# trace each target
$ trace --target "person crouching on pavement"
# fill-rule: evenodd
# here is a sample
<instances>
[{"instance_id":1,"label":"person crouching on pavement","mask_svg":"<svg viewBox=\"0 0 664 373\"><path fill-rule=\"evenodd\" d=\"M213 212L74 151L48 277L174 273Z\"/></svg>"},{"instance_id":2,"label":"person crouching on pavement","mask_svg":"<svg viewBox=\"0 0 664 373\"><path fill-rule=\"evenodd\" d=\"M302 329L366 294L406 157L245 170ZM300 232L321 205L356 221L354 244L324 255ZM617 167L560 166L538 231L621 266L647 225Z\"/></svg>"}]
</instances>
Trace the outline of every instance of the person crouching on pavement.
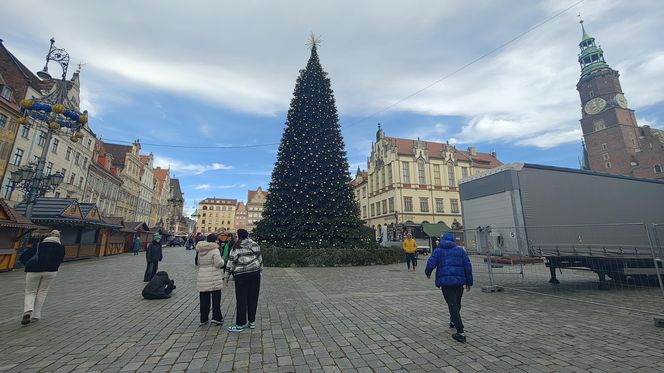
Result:
<instances>
[{"instance_id":1,"label":"person crouching on pavement","mask_svg":"<svg viewBox=\"0 0 664 373\"><path fill-rule=\"evenodd\" d=\"M464 332L464 326L460 315L461 301L465 286L465 292L469 292L473 284L472 266L466 251L462 248L456 245L454 236L450 231L443 234L439 245L428 260L425 270L425 274L429 279L434 268L436 269L435 285L441 289L449 310L451 320L450 325L451 328L456 328L456 333L452 335L452 338L460 342L465 343L466 339Z\"/></svg>"},{"instance_id":2,"label":"person crouching on pavement","mask_svg":"<svg viewBox=\"0 0 664 373\"><path fill-rule=\"evenodd\" d=\"M415 271L417 265L417 261L416 256L417 245L416 241L412 238L412 234L408 232L407 237L402 244L402 248L405 254L405 258L407 265L408 270L412 269L411 268L411 261L413 266L413 271Z\"/></svg>"},{"instance_id":3,"label":"person crouching on pavement","mask_svg":"<svg viewBox=\"0 0 664 373\"><path fill-rule=\"evenodd\" d=\"M210 305L212 305L212 318L211 323L219 325L223 325L223 316L221 310L221 291L224 285L224 280L221 269L224 265L224 261L219 250L219 246L216 242L218 236L211 234L207 236L205 241L197 242L196 249L198 256L197 291L199 291L200 305L200 324L203 325L207 323L209 319Z\"/></svg>"}]
</instances>

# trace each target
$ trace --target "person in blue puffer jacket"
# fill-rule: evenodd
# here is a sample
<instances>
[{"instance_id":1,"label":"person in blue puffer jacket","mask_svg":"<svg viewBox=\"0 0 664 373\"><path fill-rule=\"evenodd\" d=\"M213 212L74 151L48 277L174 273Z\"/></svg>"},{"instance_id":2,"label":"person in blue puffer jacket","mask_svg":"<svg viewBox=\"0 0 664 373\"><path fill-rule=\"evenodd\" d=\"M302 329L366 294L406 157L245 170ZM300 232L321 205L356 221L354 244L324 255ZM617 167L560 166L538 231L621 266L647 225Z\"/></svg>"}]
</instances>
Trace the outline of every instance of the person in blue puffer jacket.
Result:
<instances>
[{"instance_id":1,"label":"person in blue puffer jacket","mask_svg":"<svg viewBox=\"0 0 664 373\"><path fill-rule=\"evenodd\" d=\"M434 268L436 269L435 285L441 289L445 300L448 306L450 315L450 328L456 328L457 332L451 336L459 342L466 342L463 323L460 315L461 301L464 289L469 292L473 283L472 266L468 256L465 250L455 244L455 238L451 232L444 233L438 246L428 260L425 270L425 274L429 279Z\"/></svg>"}]
</instances>

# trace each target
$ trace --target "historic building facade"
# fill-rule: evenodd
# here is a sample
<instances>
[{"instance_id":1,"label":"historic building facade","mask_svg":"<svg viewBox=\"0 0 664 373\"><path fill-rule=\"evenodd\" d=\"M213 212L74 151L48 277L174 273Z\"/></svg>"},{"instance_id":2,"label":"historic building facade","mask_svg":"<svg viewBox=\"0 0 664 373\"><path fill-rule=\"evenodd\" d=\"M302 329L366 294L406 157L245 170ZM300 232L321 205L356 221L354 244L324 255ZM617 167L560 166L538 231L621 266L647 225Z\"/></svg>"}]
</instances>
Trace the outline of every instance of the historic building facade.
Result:
<instances>
[{"instance_id":1,"label":"historic building facade","mask_svg":"<svg viewBox=\"0 0 664 373\"><path fill-rule=\"evenodd\" d=\"M206 233L204 234L220 231L227 231L232 230L235 226L235 211L237 204L237 200L233 199L215 198L207 198L199 203L198 208L199 217L196 227L197 232Z\"/></svg>"},{"instance_id":2,"label":"historic building facade","mask_svg":"<svg viewBox=\"0 0 664 373\"><path fill-rule=\"evenodd\" d=\"M461 223L461 214L460 197L458 188L459 180L484 170L496 167L502 164L496 157L496 153L481 153L471 146L465 151L457 150L455 146L443 143L387 137L379 126L368 162L366 171L358 170L352 183L356 198L359 203L361 217L367 225L376 229L383 225L434 223L442 222L451 227L455 219Z\"/></svg>"},{"instance_id":3,"label":"historic building facade","mask_svg":"<svg viewBox=\"0 0 664 373\"><path fill-rule=\"evenodd\" d=\"M100 140L95 140L95 146L92 159L89 165L87 182L85 188L82 201L96 204L101 214L108 217L116 216L116 207L120 192L122 183L122 179L118 176L118 169L112 165L112 154L108 153Z\"/></svg>"},{"instance_id":4,"label":"historic building facade","mask_svg":"<svg viewBox=\"0 0 664 373\"><path fill-rule=\"evenodd\" d=\"M5 176L5 172L9 163L18 129L19 127L17 120L20 115L18 103L14 97L13 89L7 84L3 78L2 73L0 73L0 184Z\"/></svg>"},{"instance_id":5,"label":"historic building facade","mask_svg":"<svg viewBox=\"0 0 664 373\"><path fill-rule=\"evenodd\" d=\"M56 197L82 199L87 180L88 168L94 149L95 136L87 123L82 130L83 138L73 141L69 135L68 131L64 129L54 133L49 148L46 153L45 174L60 172L64 174L64 181L55 192L49 192L45 196ZM30 163L36 163L46 145L46 128L32 125L28 126L21 125L17 127L17 132L2 184L0 195L7 200L10 205L14 205L23 199L23 193L19 190L14 190L14 186L9 177L11 172ZM19 102L23 99L38 98L52 91L55 87L55 81L42 81L5 48L4 44L0 40L0 73L7 89L3 89L5 95L11 94L15 102ZM78 111L80 100L80 72L76 71L67 83L69 101Z\"/></svg>"},{"instance_id":6,"label":"historic building facade","mask_svg":"<svg viewBox=\"0 0 664 373\"><path fill-rule=\"evenodd\" d=\"M153 154L147 155L139 155L140 163L140 175L139 179L140 189L136 215L137 217L137 221L142 221L148 223L151 221L152 201L154 192L153 169ZM149 225L150 227L154 227L154 225Z\"/></svg>"},{"instance_id":7,"label":"historic building facade","mask_svg":"<svg viewBox=\"0 0 664 373\"><path fill-rule=\"evenodd\" d=\"M169 209L170 189L169 170L158 167L153 170L153 176L154 190L151 203L150 221L149 226L153 227L157 225L163 226L166 230L170 231L168 226L169 214Z\"/></svg>"},{"instance_id":8,"label":"historic building facade","mask_svg":"<svg viewBox=\"0 0 664 373\"><path fill-rule=\"evenodd\" d=\"M184 194L181 189L179 179L171 178L169 181L169 195L172 202L168 201L168 215L169 219L168 223L169 231L179 234L187 234L192 232L195 228L195 223L191 228L189 225L190 219L184 216ZM173 201L182 201L177 203Z\"/></svg>"},{"instance_id":9,"label":"historic building facade","mask_svg":"<svg viewBox=\"0 0 664 373\"><path fill-rule=\"evenodd\" d=\"M264 207L268 197L268 193L263 191L260 186L255 190L248 190L248 197L246 206L247 212L247 222L246 226L248 231L252 231L255 227L257 222L261 220Z\"/></svg>"},{"instance_id":10,"label":"historic building facade","mask_svg":"<svg viewBox=\"0 0 664 373\"><path fill-rule=\"evenodd\" d=\"M235 212L235 226L234 230L243 229L247 230L247 210L246 206L244 202L241 201L237 203L237 204Z\"/></svg>"},{"instance_id":11,"label":"historic building facade","mask_svg":"<svg viewBox=\"0 0 664 373\"><path fill-rule=\"evenodd\" d=\"M581 76L577 86L581 101L582 109L581 125L584 138L584 168L594 171L621 174L646 178L664 179L664 131L644 126L638 126L634 110L630 109L621 87L618 72L609 67L604 58L603 51L596 43L594 38L588 35L582 22L582 40L579 45L581 51L578 58L581 68Z\"/></svg>"},{"instance_id":12,"label":"historic building facade","mask_svg":"<svg viewBox=\"0 0 664 373\"><path fill-rule=\"evenodd\" d=\"M128 222L138 221L137 216L137 211L141 187L140 172L141 174L141 164L139 156L140 148L140 144L137 139L132 145L125 145L104 143L105 148L112 156L112 165L118 169L118 173L123 183L121 187L116 209L116 215L121 217Z\"/></svg>"}]
</instances>

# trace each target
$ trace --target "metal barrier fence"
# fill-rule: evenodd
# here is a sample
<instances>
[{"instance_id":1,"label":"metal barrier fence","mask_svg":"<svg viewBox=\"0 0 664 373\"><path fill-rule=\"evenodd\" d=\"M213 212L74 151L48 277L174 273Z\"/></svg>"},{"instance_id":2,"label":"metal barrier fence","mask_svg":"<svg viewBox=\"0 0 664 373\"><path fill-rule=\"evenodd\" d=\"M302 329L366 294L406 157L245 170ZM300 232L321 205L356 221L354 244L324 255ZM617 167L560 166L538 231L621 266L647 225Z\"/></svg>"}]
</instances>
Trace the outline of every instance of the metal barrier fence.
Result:
<instances>
[{"instance_id":1,"label":"metal barrier fence","mask_svg":"<svg viewBox=\"0 0 664 373\"><path fill-rule=\"evenodd\" d=\"M498 291L504 288L546 295L560 296L618 307L629 308L650 313L664 314L664 269L662 265L664 258L664 224L627 224L559 225L553 226L497 227L489 226L465 229L465 247L471 259L477 283L486 291Z\"/></svg>"}]
</instances>

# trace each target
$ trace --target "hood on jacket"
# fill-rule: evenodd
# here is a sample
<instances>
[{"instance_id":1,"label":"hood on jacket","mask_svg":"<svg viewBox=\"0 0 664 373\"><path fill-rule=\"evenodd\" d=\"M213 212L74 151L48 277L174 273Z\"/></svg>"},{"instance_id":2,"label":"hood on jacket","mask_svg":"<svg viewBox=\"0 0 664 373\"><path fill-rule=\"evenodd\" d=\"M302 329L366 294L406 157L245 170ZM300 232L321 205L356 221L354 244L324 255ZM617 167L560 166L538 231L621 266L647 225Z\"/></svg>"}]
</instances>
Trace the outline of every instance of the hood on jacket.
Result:
<instances>
[{"instance_id":1,"label":"hood on jacket","mask_svg":"<svg viewBox=\"0 0 664 373\"><path fill-rule=\"evenodd\" d=\"M219 245L218 244L214 242L200 241L196 246L196 251L202 254L214 249L218 249Z\"/></svg>"},{"instance_id":2,"label":"hood on jacket","mask_svg":"<svg viewBox=\"0 0 664 373\"><path fill-rule=\"evenodd\" d=\"M60 238L55 236L50 236L45 238L41 241L44 243L50 242L55 243L61 244Z\"/></svg>"},{"instance_id":3,"label":"hood on jacket","mask_svg":"<svg viewBox=\"0 0 664 373\"><path fill-rule=\"evenodd\" d=\"M445 232L441 237L441 240L438 247L440 247L444 249L449 249L455 247L456 245L455 239L453 233L449 232Z\"/></svg>"}]
</instances>

